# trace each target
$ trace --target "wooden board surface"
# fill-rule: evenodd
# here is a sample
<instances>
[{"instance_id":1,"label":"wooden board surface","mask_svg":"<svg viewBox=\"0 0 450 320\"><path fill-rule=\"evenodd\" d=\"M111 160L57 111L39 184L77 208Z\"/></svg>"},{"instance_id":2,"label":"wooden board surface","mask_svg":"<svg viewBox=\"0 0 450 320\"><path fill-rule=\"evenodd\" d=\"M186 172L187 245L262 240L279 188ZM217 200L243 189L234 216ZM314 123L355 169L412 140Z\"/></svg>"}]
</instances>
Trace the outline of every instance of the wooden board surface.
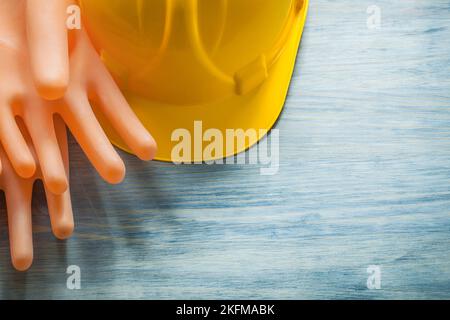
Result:
<instances>
[{"instance_id":1,"label":"wooden board surface","mask_svg":"<svg viewBox=\"0 0 450 320\"><path fill-rule=\"evenodd\" d=\"M276 176L261 176L258 166L176 166L160 163L142 163L123 153L128 169L127 180L121 186L109 186L100 180L71 138L72 195L77 227L73 238L65 242L55 240L50 231L43 191L37 187L33 205L34 219L35 262L28 273L14 272L10 264L4 201L0 201L0 298L52 298L56 299L105 298L266 298L283 299L370 298L450 298L450 0L387 1L313 0L310 6L310 12L286 107L277 125L280 132L280 170ZM66 267L77 264L81 269L81 290L67 290L66 285ZM381 290L369 290L366 285L368 265L378 265L381 269ZM367 29L367 7L377 5L381 10L381 29Z\"/></svg>"}]
</instances>

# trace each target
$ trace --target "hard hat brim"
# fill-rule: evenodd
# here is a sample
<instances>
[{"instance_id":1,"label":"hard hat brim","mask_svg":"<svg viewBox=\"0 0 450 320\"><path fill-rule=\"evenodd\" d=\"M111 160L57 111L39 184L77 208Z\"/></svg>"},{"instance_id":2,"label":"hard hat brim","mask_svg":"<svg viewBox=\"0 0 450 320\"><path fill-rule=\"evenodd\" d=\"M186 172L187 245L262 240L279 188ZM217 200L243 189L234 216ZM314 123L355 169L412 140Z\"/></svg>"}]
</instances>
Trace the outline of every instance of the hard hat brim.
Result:
<instances>
[{"instance_id":1,"label":"hard hat brim","mask_svg":"<svg viewBox=\"0 0 450 320\"><path fill-rule=\"evenodd\" d=\"M218 129L222 132L224 137L226 129L253 129L258 130L263 129L270 130L276 122L284 106L295 64L307 15L309 1L306 0L299 14L298 21L295 25L283 51L280 57L270 70L268 77L260 87L245 95L240 96L235 95L223 101L205 105L189 106L169 105L147 100L137 96L124 92L125 97L138 117L158 143L158 151L154 160L172 162L172 149L178 143L172 141L172 134L175 130L183 128L192 132L193 137L194 121L202 121L202 126L204 131L211 128ZM103 128L114 145L127 152L131 152L119 136L115 133L107 122L100 118ZM265 136L249 137L245 145L237 146L233 152L225 150L223 156L216 158L226 158L244 151L256 144ZM209 158L195 159L193 152L191 162L218 160Z\"/></svg>"}]
</instances>

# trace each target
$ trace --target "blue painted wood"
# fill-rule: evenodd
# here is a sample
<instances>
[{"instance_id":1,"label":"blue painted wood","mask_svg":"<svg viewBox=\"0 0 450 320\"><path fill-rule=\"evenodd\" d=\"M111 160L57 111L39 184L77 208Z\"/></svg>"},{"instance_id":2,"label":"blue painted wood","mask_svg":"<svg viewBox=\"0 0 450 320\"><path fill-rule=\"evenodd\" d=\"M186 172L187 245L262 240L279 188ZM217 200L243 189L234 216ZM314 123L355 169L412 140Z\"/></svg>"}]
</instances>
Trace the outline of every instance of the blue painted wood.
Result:
<instances>
[{"instance_id":1,"label":"blue painted wood","mask_svg":"<svg viewBox=\"0 0 450 320\"><path fill-rule=\"evenodd\" d=\"M261 177L258 166L176 166L160 163L145 164L123 153L128 169L127 180L120 186L110 186L101 181L72 140L71 144L72 190L77 227L74 237L66 242L57 241L51 235L42 191L38 187L34 202L35 262L29 273L17 273L10 267L4 202L0 214L0 298L274 298L278 299L347 298L365 299L404 298L450 298L450 0L386 1L314 0L311 4L310 14L285 111L277 125L281 136L281 163L279 175ZM82 289L76 292L66 289L66 269L68 265L79 265L82 271ZM369 290L366 286L368 265L380 265L382 273L382 290ZM376 4L381 8L381 30L369 30L366 25L367 7Z\"/></svg>"}]
</instances>

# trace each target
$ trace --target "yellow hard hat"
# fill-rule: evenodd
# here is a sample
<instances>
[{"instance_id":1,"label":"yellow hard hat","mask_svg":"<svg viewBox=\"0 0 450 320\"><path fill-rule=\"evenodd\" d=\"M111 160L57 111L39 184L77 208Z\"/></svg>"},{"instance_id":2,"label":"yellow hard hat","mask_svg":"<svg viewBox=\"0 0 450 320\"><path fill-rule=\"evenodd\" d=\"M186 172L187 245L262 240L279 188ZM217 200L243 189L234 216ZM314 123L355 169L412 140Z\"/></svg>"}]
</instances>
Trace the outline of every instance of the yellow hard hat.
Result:
<instances>
[{"instance_id":1,"label":"yellow hard hat","mask_svg":"<svg viewBox=\"0 0 450 320\"><path fill-rule=\"evenodd\" d=\"M276 121L283 107L292 74L308 8L308 0L80 0L85 25L92 39L136 114L158 142L157 160L170 161L173 146L172 133L177 129L192 129L195 121L202 121L202 130L213 128L225 133L226 129L270 129ZM249 136L244 145L237 146L232 150L225 150L219 157L226 157L240 152L257 143L261 136ZM106 122L100 119L113 143L127 151L125 145ZM197 161L213 159L197 159L193 152L192 160Z\"/></svg>"}]
</instances>

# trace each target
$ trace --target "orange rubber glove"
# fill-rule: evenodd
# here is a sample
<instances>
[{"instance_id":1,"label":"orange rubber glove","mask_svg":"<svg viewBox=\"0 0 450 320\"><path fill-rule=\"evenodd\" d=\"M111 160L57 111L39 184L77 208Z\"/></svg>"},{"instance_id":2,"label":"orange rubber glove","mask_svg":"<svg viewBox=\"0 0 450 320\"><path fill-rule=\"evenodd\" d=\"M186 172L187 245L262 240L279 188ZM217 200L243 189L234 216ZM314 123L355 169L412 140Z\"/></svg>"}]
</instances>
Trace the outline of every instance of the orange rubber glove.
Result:
<instances>
[{"instance_id":1,"label":"orange rubber glove","mask_svg":"<svg viewBox=\"0 0 450 320\"><path fill-rule=\"evenodd\" d=\"M0 171L0 188L5 193L8 216L9 233L11 257L13 265L16 269L22 271L26 270L31 266L33 259L32 222L31 211L32 193L34 182L38 179L42 178L41 171L38 165L35 175L26 179L19 177L13 168L0 144L0 157L2 164ZM48 208L52 229L55 236L60 239L66 239L72 234L74 227L70 194L69 189L60 195L54 195L45 187ZM60 118L55 118L55 129L59 150L65 165L65 170L68 177L69 173L68 160L68 154L66 130L65 126ZM19 122L19 129L22 133L32 155L37 162L37 158L32 147L31 139L27 133L23 124Z\"/></svg>"},{"instance_id":2,"label":"orange rubber glove","mask_svg":"<svg viewBox=\"0 0 450 320\"><path fill-rule=\"evenodd\" d=\"M76 1L72 0L26 0L25 6L26 14L27 39L32 75L34 82L39 93L44 98L50 100L58 99L63 97L69 84L68 32L66 28L67 8Z\"/></svg>"},{"instance_id":3,"label":"orange rubber glove","mask_svg":"<svg viewBox=\"0 0 450 320\"><path fill-rule=\"evenodd\" d=\"M25 26L25 14L26 4L25 0L1 0L0 5L0 139L13 167L21 177L27 178L35 175L36 163L16 123L17 116L23 120L32 140L41 169L44 182L48 189L55 194L61 194L67 189L68 183L62 158L58 148L53 119L56 114L60 115L68 126L89 159L101 176L110 183L119 183L124 178L125 166L100 126L88 99L94 100L100 113L109 120L115 130L138 157L144 160L151 160L156 152L156 143L140 122L131 109L93 47L86 33L82 30L71 30L70 67L70 75L69 84L63 98L55 101L48 101L41 98L36 90L31 76ZM52 65L53 61L47 61L47 65Z\"/></svg>"}]
</instances>

